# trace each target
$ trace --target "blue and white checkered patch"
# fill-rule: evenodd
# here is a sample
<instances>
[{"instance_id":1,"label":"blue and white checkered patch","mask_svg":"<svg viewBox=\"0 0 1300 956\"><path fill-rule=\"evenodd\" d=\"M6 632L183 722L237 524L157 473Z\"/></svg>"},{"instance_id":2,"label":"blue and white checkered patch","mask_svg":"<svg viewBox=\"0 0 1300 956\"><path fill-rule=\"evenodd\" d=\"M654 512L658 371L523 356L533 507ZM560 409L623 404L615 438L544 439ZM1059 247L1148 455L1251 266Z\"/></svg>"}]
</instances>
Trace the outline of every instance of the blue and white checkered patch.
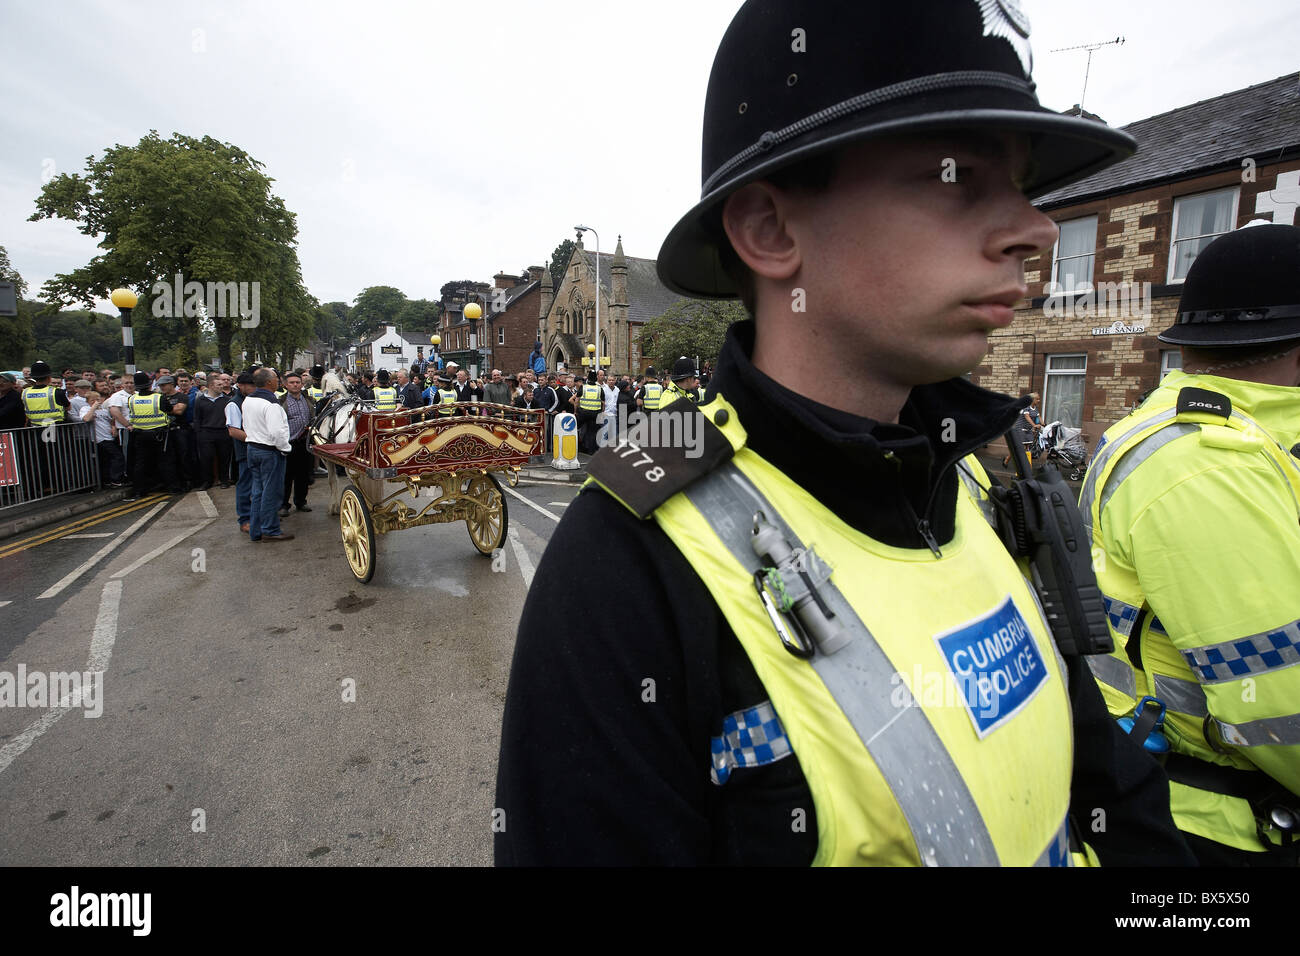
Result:
<instances>
[{"instance_id":1,"label":"blue and white checkered patch","mask_svg":"<svg viewBox=\"0 0 1300 956\"><path fill-rule=\"evenodd\" d=\"M1275 630L1239 639L1182 651L1183 657L1203 685L1234 680L1250 675L1300 663L1300 619Z\"/></svg>"},{"instance_id":2,"label":"blue and white checkered patch","mask_svg":"<svg viewBox=\"0 0 1300 956\"><path fill-rule=\"evenodd\" d=\"M772 763L790 755L792 750L782 725L770 701L764 701L758 705L738 711L724 718L722 735L711 738L712 764L710 774L713 784L724 785L735 768L757 766Z\"/></svg>"},{"instance_id":3,"label":"blue and white checkered patch","mask_svg":"<svg viewBox=\"0 0 1300 956\"><path fill-rule=\"evenodd\" d=\"M1140 612L1140 608L1103 594L1102 597L1105 610L1112 630L1116 633L1126 638L1130 636L1132 628L1137 619Z\"/></svg>"}]
</instances>

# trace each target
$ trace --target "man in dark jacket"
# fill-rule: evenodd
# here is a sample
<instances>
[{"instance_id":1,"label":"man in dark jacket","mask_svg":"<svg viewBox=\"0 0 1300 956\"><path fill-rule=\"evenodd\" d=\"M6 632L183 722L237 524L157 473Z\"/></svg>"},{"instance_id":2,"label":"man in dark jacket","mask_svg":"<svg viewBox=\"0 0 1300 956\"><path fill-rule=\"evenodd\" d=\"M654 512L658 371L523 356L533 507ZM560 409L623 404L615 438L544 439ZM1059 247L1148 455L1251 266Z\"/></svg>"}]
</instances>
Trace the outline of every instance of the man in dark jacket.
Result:
<instances>
[{"instance_id":1,"label":"man in dark jacket","mask_svg":"<svg viewBox=\"0 0 1300 956\"><path fill-rule=\"evenodd\" d=\"M285 378L284 386L287 392L277 400L285 410L289 425L289 439L291 450L286 461L282 502L279 515L286 518L290 512L290 497L299 512L309 512L313 510L306 504L311 475L313 457L309 449L309 428L315 413L315 404L309 394L304 391L302 377L297 373L289 373Z\"/></svg>"}]
</instances>

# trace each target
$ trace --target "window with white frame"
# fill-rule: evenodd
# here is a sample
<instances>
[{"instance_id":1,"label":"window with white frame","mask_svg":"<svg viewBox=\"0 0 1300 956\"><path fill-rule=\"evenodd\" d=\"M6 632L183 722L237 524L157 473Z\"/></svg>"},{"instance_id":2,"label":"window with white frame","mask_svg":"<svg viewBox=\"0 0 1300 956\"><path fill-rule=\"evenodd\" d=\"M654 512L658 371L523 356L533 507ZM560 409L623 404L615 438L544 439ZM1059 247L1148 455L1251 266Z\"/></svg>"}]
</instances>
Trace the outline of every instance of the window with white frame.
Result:
<instances>
[{"instance_id":1,"label":"window with white frame","mask_svg":"<svg viewBox=\"0 0 1300 956\"><path fill-rule=\"evenodd\" d=\"M1086 354L1081 354L1047 355L1041 422L1045 424L1058 421L1071 428L1081 427L1086 371Z\"/></svg>"},{"instance_id":2,"label":"window with white frame","mask_svg":"<svg viewBox=\"0 0 1300 956\"><path fill-rule=\"evenodd\" d=\"M1234 187L1224 190L1176 198L1174 202L1172 240L1169 258L1168 282L1182 282L1199 252L1219 236L1231 230L1236 221L1239 190Z\"/></svg>"},{"instance_id":3,"label":"window with white frame","mask_svg":"<svg viewBox=\"0 0 1300 956\"><path fill-rule=\"evenodd\" d=\"M497 345L505 345L505 326L498 326Z\"/></svg>"},{"instance_id":4,"label":"window with white frame","mask_svg":"<svg viewBox=\"0 0 1300 956\"><path fill-rule=\"evenodd\" d=\"M1162 350L1161 355L1160 379L1163 380L1170 372L1182 369L1181 354L1181 350L1175 349L1173 350Z\"/></svg>"},{"instance_id":5,"label":"window with white frame","mask_svg":"<svg viewBox=\"0 0 1300 956\"><path fill-rule=\"evenodd\" d=\"M1091 290L1098 219L1095 215L1059 224L1059 236L1054 249L1051 281L1053 290L1059 294Z\"/></svg>"}]
</instances>

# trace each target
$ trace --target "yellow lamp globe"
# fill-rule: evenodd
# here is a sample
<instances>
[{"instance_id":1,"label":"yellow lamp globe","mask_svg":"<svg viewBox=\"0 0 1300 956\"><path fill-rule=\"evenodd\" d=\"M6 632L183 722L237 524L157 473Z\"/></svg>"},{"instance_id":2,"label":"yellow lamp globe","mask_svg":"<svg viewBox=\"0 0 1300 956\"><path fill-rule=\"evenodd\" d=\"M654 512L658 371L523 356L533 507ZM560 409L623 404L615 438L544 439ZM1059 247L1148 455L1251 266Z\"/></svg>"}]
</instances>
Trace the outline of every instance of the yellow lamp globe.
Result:
<instances>
[{"instance_id":1,"label":"yellow lamp globe","mask_svg":"<svg viewBox=\"0 0 1300 956\"><path fill-rule=\"evenodd\" d=\"M441 340L440 335L435 334L430 336L430 342L434 347L440 345Z\"/></svg>"},{"instance_id":2,"label":"yellow lamp globe","mask_svg":"<svg viewBox=\"0 0 1300 956\"><path fill-rule=\"evenodd\" d=\"M129 309L135 307L138 302L138 296L131 290L124 288L119 288L112 291L110 298L112 304L120 309Z\"/></svg>"},{"instance_id":3,"label":"yellow lamp globe","mask_svg":"<svg viewBox=\"0 0 1300 956\"><path fill-rule=\"evenodd\" d=\"M596 346L593 344L587 344L586 349L589 354L595 352Z\"/></svg>"},{"instance_id":4,"label":"yellow lamp globe","mask_svg":"<svg viewBox=\"0 0 1300 956\"><path fill-rule=\"evenodd\" d=\"M482 310L478 303L471 302L465 306L464 314L467 319L476 320L482 316Z\"/></svg>"}]
</instances>

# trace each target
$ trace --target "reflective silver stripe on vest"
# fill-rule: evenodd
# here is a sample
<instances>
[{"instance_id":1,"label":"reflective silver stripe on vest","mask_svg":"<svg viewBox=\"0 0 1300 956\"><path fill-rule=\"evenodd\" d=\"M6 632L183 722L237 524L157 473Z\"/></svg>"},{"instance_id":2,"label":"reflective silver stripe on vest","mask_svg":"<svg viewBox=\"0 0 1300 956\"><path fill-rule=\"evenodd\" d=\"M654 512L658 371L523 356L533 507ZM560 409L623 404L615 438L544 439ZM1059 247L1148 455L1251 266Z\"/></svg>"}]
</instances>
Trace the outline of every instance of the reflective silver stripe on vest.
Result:
<instances>
[{"instance_id":1,"label":"reflective silver stripe on vest","mask_svg":"<svg viewBox=\"0 0 1300 956\"><path fill-rule=\"evenodd\" d=\"M1240 747L1261 746L1290 746L1300 744L1300 714L1291 714L1272 718L1266 718L1235 725L1214 719L1221 737L1226 744Z\"/></svg>"},{"instance_id":2,"label":"reflective silver stripe on vest","mask_svg":"<svg viewBox=\"0 0 1300 956\"><path fill-rule=\"evenodd\" d=\"M1170 408L1166 412L1160 413L1138 424L1112 442L1105 445L1097 454L1087 472L1081 494L1080 505L1090 542L1092 539L1092 506L1096 493L1096 481L1103 472L1117 449L1121 449L1130 438L1157 423L1173 420L1177 414L1175 408Z\"/></svg>"},{"instance_id":3,"label":"reflective silver stripe on vest","mask_svg":"<svg viewBox=\"0 0 1300 956\"><path fill-rule=\"evenodd\" d=\"M1208 712L1207 700L1203 689L1198 683L1164 675L1158 674L1154 676L1154 695L1172 711L1204 719Z\"/></svg>"},{"instance_id":4,"label":"reflective silver stripe on vest","mask_svg":"<svg viewBox=\"0 0 1300 956\"><path fill-rule=\"evenodd\" d=\"M1162 428L1143 439L1126 452L1107 478L1101 496L1099 511L1104 511L1108 502L1121 484L1152 455L1163 446L1177 439L1200 432L1200 425L1193 423L1173 423Z\"/></svg>"},{"instance_id":5,"label":"reflective silver stripe on vest","mask_svg":"<svg viewBox=\"0 0 1300 956\"><path fill-rule=\"evenodd\" d=\"M957 466L958 475L975 504L979 507L985 519L996 532L998 530L995 507L990 497L981 495L985 491L979 483L974 474L969 471L963 462L959 462Z\"/></svg>"},{"instance_id":6,"label":"reflective silver stripe on vest","mask_svg":"<svg viewBox=\"0 0 1300 956\"><path fill-rule=\"evenodd\" d=\"M1034 867L1067 867L1071 865L1069 843L1068 818L1064 822L1047 847L1034 863Z\"/></svg>"},{"instance_id":7,"label":"reflective silver stripe on vest","mask_svg":"<svg viewBox=\"0 0 1300 956\"><path fill-rule=\"evenodd\" d=\"M906 707L893 706L895 668L832 579L819 587L822 597L842 623L851 641L832 655L816 654L809 662L859 736L896 799L925 866L998 866L998 855L974 799L946 749L920 706L909 697ZM683 491L742 567L752 574L761 564L751 545L754 513L760 510L795 549L805 546L767 499L734 464L727 463Z\"/></svg>"},{"instance_id":8,"label":"reflective silver stripe on vest","mask_svg":"<svg viewBox=\"0 0 1300 956\"><path fill-rule=\"evenodd\" d=\"M1095 678L1130 698L1136 698L1136 680L1132 668L1124 662L1112 656L1095 654L1084 657Z\"/></svg>"}]
</instances>

